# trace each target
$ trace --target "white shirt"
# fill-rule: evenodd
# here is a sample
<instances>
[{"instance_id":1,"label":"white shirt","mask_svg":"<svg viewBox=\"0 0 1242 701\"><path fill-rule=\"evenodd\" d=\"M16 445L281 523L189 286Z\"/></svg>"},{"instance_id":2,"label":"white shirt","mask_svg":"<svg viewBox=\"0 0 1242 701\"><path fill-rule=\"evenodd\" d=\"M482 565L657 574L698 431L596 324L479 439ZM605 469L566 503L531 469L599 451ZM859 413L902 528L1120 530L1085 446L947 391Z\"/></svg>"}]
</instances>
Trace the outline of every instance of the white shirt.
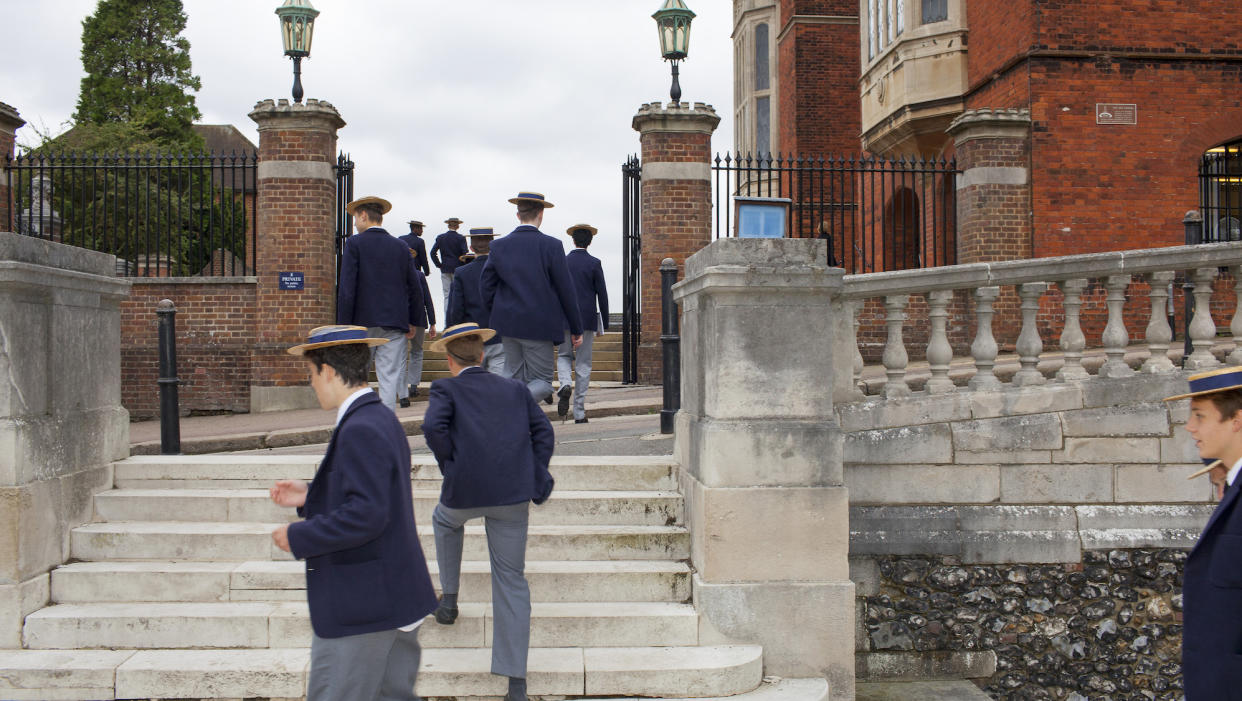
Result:
<instances>
[{"instance_id":1,"label":"white shirt","mask_svg":"<svg viewBox=\"0 0 1242 701\"><path fill-rule=\"evenodd\" d=\"M1228 484L1232 486L1242 468L1242 459L1239 459L1228 472L1226 478Z\"/></svg>"},{"instance_id":2,"label":"white shirt","mask_svg":"<svg viewBox=\"0 0 1242 701\"><path fill-rule=\"evenodd\" d=\"M364 395L372 391L370 387L364 387L359 389L346 398L338 408L335 426L339 426L345 414L355 401ZM425 619L418 619L420 620L398 629L404 632L409 632L414 630L420 626Z\"/></svg>"}]
</instances>

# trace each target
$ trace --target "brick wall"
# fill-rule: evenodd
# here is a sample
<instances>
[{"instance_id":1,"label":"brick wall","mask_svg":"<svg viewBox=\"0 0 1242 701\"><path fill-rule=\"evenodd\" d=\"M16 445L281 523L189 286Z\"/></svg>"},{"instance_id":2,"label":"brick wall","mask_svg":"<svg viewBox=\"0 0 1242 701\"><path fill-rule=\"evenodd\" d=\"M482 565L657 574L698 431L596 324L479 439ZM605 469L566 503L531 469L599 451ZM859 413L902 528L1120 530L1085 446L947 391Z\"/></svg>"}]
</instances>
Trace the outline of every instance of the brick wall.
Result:
<instances>
[{"instance_id":1,"label":"brick wall","mask_svg":"<svg viewBox=\"0 0 1242 701\"><path fill-rule=\"evenodd\" d=\"M134 420L156 417L159 413L159 388L158 321L154 310L161 299L171 299L177 308L176 331L180 406L183 414L222 412L247 412L250 406L251 348L255 341L255 281L246 278L184 279L146 280L134 277L130 296L121 303L121 340L122 402Z\"/></svg>"},{"instance_id":2,"label":"brick wall","mask_svg":"<svg viewBox=\"0 0 1242 701\"><path fill-rule=\"evenodd\" d=\"M851 154L860 152L861 111L858 78L860 70L859 51L858 3L852 0L782 0L778 47L778 136L781 152L800 154ZM788 23L793 16L826 16L837 18L837 23Z\"/></svg>"}]
</instances>

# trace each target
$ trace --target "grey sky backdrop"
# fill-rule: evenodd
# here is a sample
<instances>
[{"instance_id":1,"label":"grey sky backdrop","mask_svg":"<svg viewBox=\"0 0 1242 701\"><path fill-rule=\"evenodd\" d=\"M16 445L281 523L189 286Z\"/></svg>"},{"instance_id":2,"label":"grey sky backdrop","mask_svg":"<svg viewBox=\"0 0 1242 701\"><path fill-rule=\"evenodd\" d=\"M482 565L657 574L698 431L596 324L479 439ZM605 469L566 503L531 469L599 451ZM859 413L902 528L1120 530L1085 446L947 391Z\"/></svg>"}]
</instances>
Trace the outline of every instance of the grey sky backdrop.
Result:
<instances>
[{"instance_id":1,"label":"grey sky backdrop","mask_svg":"<svg viewBox=\"0 0 1242 701\"><path fill-rule=\"evenodd\" d=\"M567 227L582 220L601 229L591 250L603 260L614 311L620 311L621 252L621 161L639 148L630 120L642 103L668 99L669 67L660 57L653 13L663 3L654 0L312 0L319 11L311 58L302 64L306 97L331 101L347 122L338 143L357 162L355 193L383 195L395 204L386 225L394 233L407 233L406 219L426 221L428 241L444 229L442 220L457 215L469 226L492 226L505 233L517 224L508 200L519 190L542 191L557 206L546 214L543 231L561 237ZM281 0L184 0L194 73L203 80L196 99L205 124L235 124L257 143L257 133L247 115L259 99L290 97L291 63L283 56L275 10ZM9 29L5 45L11 58L0 75L0 101L13 105L30 124L18 132L19 144L38 142L31 125L59 134L74 111L82 72L80 57L81 20L93 12L96 0L3 0ZM713 149L731 149L732 76L731 5L727 0L690 0L694 12L690 57L682 66L683 100L712 103L723 119ZM433 271L432 294L439 299L438 278Z\"/></svg>"}]
</instances>

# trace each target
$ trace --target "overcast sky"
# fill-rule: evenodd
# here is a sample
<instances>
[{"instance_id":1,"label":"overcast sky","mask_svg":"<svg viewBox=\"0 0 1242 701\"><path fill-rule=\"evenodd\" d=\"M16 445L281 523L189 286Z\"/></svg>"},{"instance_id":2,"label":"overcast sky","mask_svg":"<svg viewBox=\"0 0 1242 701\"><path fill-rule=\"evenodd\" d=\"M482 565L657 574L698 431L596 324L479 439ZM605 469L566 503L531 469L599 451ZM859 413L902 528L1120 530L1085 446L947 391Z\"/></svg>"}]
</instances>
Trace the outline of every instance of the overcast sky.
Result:
<instances>
[{"instance_id":1,"label":"overcast sky","mask_svg":"<svg viewBox=\"0 0 1242 701\"><path fill-rule=\"evenodd\" d=\"M507 199L520 190L542 191L557 206L545 216L543 231L560 237L569 225L582 221L601 229L591 251L604 261L614 311L620 311L621 247L621 162L640 147L630 121L642 103L668 99L669 65L661 61L653 14L661 0L474 0L455 2L412 0L312 0L319 11L311 58L302 64L306 97L331 101L347 123L338 143L356 161L355 193L383 195L395 204L387 222L391 231L406 233L405 221L414 217L427 223L427 240L444 230L442 220L455 215L470 226L491 226L506 233L517 224ZM196 102L207 124L235 124L257 143L258 135L247 115L259 99L290 97L291 63L283 55L275 9L280 0L184 0L194 73L203 80ZM19 144L37 142L32 125L59 134L75 108L81 76L81 20L94 11L96 0L5 1L7 67L0 74L0 101L13 105L30 124L18 132ZM732 76L731 3L721 0L689 0L695 13L690 57L682 66L683 100L712 103L723 119L713 144L716 151L731 149ZM432 281L433 296L438 297L438 279Z\"/></svg>"}]
</instances>

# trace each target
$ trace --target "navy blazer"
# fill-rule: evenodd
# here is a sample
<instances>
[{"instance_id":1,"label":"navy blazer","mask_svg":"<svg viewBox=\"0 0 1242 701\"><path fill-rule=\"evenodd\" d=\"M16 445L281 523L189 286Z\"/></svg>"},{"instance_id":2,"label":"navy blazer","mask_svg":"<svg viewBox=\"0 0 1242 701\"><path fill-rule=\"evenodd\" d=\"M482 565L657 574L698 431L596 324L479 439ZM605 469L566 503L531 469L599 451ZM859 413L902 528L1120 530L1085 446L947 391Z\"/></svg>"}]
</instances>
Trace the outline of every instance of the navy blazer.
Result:
<instances>
[{"instance_id":1,"label":"navy blazer","mask_svg":"<svg viewBox=\"0 0 1242 701\"><path fill-rule=\"evenodd\" d=\"M399 628L422 619L436 607L437 601L416 529L411 498L411 458L406 435L392 411L386 408L373 391L356 399L337 426L308 491L304 506L297 511L306 520L289 525L288 536L293 556L306 560L307 596L313 630L320 638L335 638Z\"/></svg>"},{"instance_id":2,"label":"navy blazer","mask_svg":"<svg viewBox=\"0 0 1242 701\"><path fill-rule=\"evenodd\" d=\"M548 468L555 444L554 432L549 421L522 382L497 375L476 366L464 370L455 377L436 380L431 385L428 405L422 425L427 444L435 455L443 477L440 503L452 508L470 508L507 505L530 501L540 504L550 496L554 482Z\"/></svg>"},{"instance_id":3,"label":"navy blazer","mask_svg":"<svg viewBox=\"0 0 1242 701\"><path fill-rule=\"evenodd\" d=\"M1234 701L1242 699L1242 510L1241 502L1242 479L1237 479L1226 491L1185 563L1183 579L1183 650L1182 669L1186 701Z\"/></svg>"},{"instance_id":4,"label":"navy blazer","mask_svg":"<svg viewBox=\"0 0 1242 701\"><path fill-rule=\"evenodd\" d=\"M503 337L548 341L559 345L564 339L564 329L569 328L572 335L580 335L583 329L573 284L570 277L563 246L560 241L544 234L532 226L524 225L492 243L489 257L482 271L481 282L482 295L493 329Z\"/></svg>"},{"instance_id":5,"label":"navy blazer","mask_svg":"<svg viewBox=\"0 0 1242 701\"><path fill-rule=\"evenodd\" d=\"M422 287L417 281L408 246L379 227L372 227L347 239L342 254L337 302L337 323L371 327L381 327L408 332L411 326L427 327Z\"/></svg>"},{"instance_id":6,"label":"navy blazer","mask_svg":"<svg viewBox=\"0 0 1242 701\"><path fill-rule=\"evenodd\" d=\"M424 275L429 275L430 271L425 242L421 236L411 233L399 237L411 250L416 268L421 271Z\"/></svg>"},{"instance_id":7,"label":"navy blazer","mask_svg":"<svg viewBox=\"0 0 1242 701\"><path fill-rule=\"evenodd\" d=\"M576 248L565 257L576 295L583 328L586 330L599 331L596 313L596 302L598 298L598 308L603 320L603 328L607 331L609 323L608 299L601 261L588 253L586 249Z\"/></svg>"},{"instance_id":8,"label":"navy blazer","mask_svg":"<svg viewBox=\"0 0 1242 701\"><path fill-rule=\"evenodd\" d=\"M426 277L421 271L415 269L415 275L420 286L423 300L426 320L430 326L436 325L436 319L433 302ZM411 263L413 266L413 259ZM425 326L420 328L427 328Z\"/></svg>"},{"instance_id":9,"label":"navy blazer","mask_svg":"<svg viewBox=\"0 0 1242 701\"><path fill-rule=\"evenodd\" d=\"M462 265L459 257L468 253L466 238L458 232L450 230L439 235L431 250L430 254L432 261L441 272L451 274Z\"/></svg>"},{"instance_id":10,"label":"navy blazer","mask_svg":"<svg viewBox=\"0 0 1242 701\"><path fill-rule=\"evenodd\" d=\"M458 268L450 288L450 294L445 328L468 322L473 322L484 328L490 328L488 311L483 302L480 287L481 273L489 255L480 255L472 262ZM501 344L502 338L499 334L487 341L486 345Z\"/></svg>"}]
</instances>

